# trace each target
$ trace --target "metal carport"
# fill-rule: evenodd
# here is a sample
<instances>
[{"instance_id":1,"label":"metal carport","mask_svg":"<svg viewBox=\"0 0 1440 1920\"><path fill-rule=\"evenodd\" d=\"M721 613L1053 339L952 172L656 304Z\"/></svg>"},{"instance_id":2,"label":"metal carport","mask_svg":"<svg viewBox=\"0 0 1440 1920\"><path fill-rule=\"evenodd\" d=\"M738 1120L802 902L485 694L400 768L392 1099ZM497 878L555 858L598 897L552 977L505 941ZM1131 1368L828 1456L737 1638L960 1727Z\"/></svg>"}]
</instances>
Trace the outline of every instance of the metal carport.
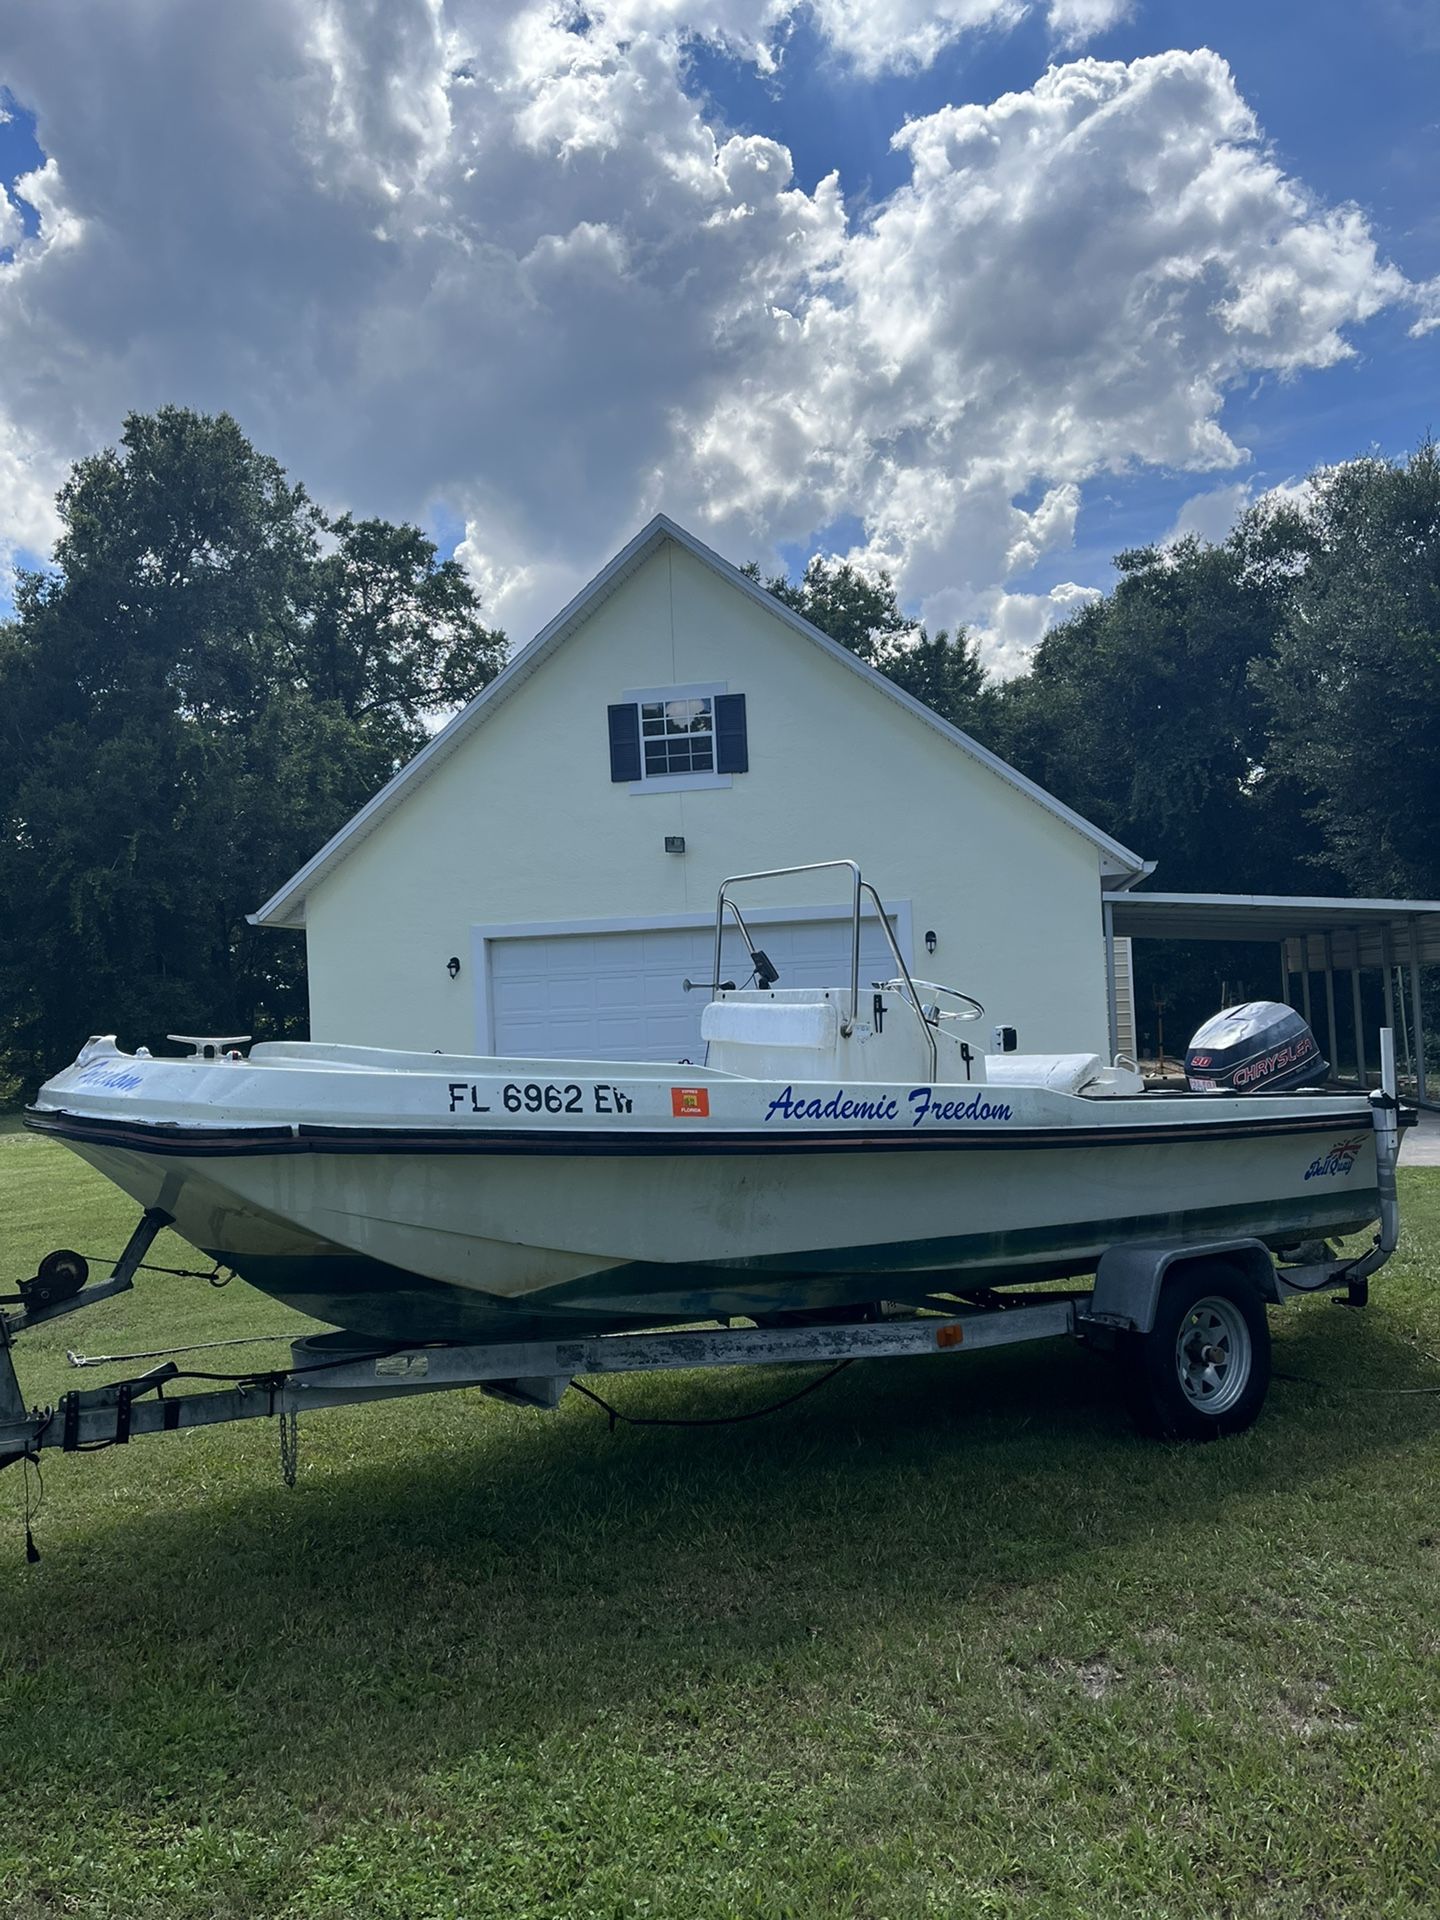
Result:
<instances>
[{"instance_id":1,"label":"metal carport","mask_svg":"<svg viewBox=\"0 0 1440 1920\"><path fill-rule=\"evenodd\" d=\"M1279 999L1291 1001L1293 976L1299 975L1301 1011L1312 1018L1312 975L1321 975L1331 1049L1335 1049L1337 972L1349 973L1349 1016L1359 1078L1367 1079L1369 1061L1378 1062L1378 1045L1367 1048L1361 998L1361 975L1367 968L1380 970L1385 1024L1393 1027L1414 1076L1416 1099L1428 1105L1430 1096L1424 1034L1422 967L1440 964L1440 901L1148 892L1109 893L1103 902L1113 1041L1115 1029L1115 938L1274 943L1279 952Z\"/></svg>"}]
</instances>

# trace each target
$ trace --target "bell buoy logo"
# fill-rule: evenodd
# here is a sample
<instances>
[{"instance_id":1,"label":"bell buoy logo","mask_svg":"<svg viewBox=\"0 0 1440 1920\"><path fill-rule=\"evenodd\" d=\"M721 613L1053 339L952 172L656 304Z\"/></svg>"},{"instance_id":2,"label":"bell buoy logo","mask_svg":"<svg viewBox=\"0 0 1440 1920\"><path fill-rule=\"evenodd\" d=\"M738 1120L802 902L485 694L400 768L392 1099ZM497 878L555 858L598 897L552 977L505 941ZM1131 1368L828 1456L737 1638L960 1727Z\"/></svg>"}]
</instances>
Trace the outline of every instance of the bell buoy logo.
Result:
<instances>
[{"instance_id":1,"label":"bell buoy logo","mask_svg":"<svg viewBox=\"0 0 1440 1920\"><path fill-rule=\"evenodd\" d=\"M709 1117L708 1089L701 1087L672 1087L672 1116L678 1118Z\"/></svg>"},{"instance_id":2,"label":"bell buoy logo","mask_svg":"<svg viewBox=\"0 0 1440 1920\"><path fill-rule=\"evenodd\" d=\"M1312 1162L1304 1176L1306 1181L1319 1177L1330 1177L1349 1174L1365 1141L1365 1136L1358 1136L1333 1143Z\"/></svg>"}]
</instances>

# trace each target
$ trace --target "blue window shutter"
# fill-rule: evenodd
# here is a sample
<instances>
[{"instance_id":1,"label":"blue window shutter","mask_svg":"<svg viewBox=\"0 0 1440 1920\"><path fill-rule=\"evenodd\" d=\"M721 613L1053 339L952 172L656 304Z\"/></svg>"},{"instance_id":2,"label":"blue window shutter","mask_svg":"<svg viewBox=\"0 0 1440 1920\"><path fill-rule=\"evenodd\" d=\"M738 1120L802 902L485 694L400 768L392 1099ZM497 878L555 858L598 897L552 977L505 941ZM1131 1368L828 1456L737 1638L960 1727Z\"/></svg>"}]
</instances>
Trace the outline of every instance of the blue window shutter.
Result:
<instances>
[{"instance_id":1,"label":"blue window shutter","mask_svg":"<svg viewBox=\"0 0 1440 1920\"><path fill-rule=\"evenodd\" d=\"M637 706L632 703L609 705L608 711L611 782L634 782L642 778L639 719Z\"/></svg>"},{"instance_id":2,"label":"blue window shutter","mask_svg":"<svg viewBox=\"0 0 1440 1920\"><path fill-rule=\"evenodd\" d=\"M714 705L717 773L743 773L748 771L748 740L745 696L741 694L726 694L715 697Z\"/></svg>"}]
</instances>

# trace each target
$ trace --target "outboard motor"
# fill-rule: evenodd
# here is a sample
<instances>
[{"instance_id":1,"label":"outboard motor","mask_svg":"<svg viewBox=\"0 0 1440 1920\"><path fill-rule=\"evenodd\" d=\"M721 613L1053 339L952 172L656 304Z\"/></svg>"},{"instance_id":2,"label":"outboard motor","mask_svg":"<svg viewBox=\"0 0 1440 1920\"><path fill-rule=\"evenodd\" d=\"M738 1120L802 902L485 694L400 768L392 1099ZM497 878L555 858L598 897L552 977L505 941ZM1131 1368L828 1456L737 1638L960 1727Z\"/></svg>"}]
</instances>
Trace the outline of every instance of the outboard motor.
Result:
<instances>
[{"instance_id":1,"label":"outboard motor","mask_svg":"<svg viewBox=\"0 0 1440 1920\"><path fill-rule=\"evenodd\" d=\"M1309 1025L1297 1011L1279 1002L1255 1001L1221 1011L1206 1021L1192 1037L1184 1061L1189 1088L1204 1092L1239 1093L1290 1090L1322 1080L1329 1070Z\"/></svg>"}]
</instances>

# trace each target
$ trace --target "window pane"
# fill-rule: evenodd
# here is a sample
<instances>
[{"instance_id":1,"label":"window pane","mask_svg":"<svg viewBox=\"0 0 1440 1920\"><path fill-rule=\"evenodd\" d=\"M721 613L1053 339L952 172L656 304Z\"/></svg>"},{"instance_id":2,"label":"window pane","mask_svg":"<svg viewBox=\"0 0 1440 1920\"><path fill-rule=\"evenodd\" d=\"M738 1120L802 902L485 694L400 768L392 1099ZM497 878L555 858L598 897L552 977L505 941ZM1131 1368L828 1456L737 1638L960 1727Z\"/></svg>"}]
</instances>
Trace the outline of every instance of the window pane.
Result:
<instances>
[{"instance_id":1,"label":"window pane","mask_svg":"<svg viewBox=\"0 0 1440 1920\"><path fill-rule=\"evenodd\" d=\"M707 697L637 702L645 778L712 772L714 767L713 700Z\"/></svg>"},{"instance_id":2,"label":"window pane","mask_svg":"<svg viewBox=\"0 0 1440 1920\"><path fill-rule=\"evenodd\" d=\"M704 714L708 715L709 701L705 699L680 699L666 703L666 713L672 732L686 732L691 731L698 717Z\"/></svg>"}]
</instances>

